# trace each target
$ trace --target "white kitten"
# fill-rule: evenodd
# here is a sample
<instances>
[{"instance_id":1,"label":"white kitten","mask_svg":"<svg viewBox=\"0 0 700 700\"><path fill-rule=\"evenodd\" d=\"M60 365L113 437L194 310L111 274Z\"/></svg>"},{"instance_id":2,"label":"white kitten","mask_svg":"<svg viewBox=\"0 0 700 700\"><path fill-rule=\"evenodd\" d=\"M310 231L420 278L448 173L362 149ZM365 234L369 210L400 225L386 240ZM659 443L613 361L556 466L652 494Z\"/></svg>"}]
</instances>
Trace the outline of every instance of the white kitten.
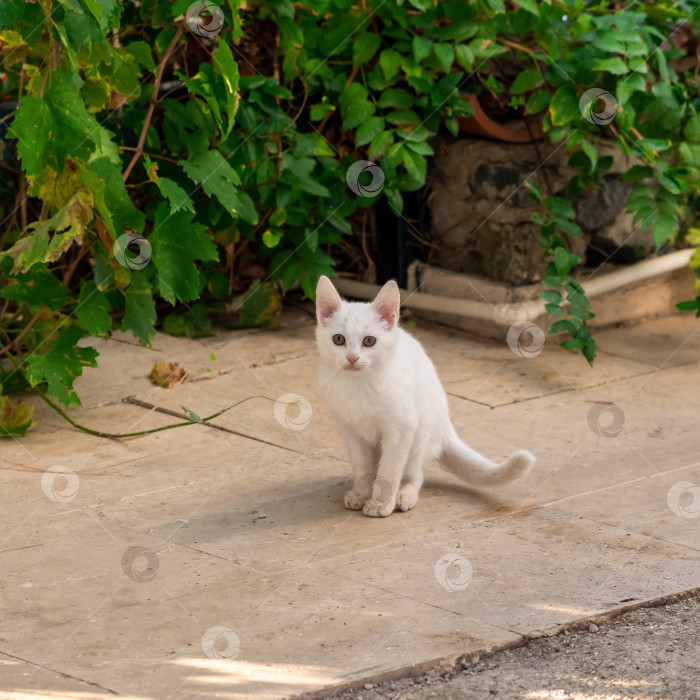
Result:
<instances>
[{"instance_id":1,"label":"white kitten","mask_svg":"<svg viewBox=\"0 0 700 700\"><path fill-rule=\"evenodd\" d=\"M354 472L354 487L345 494L345 506L373 517L387 517L395 510L407 511L415 506L422 483L424 467L435 458L452 473L474 486L498 486L527 475L536 459L526 450L517 451L501 464L493 463L461 442L450 421L447 398L433 365L420 343L398 325L400 298L398 286L392 281L385 284L372 304L342 301L328 277L319 279L316 295L317 319L317 343L320 354L320 392L329 406L347 447Z\"/></svg>"}]
</instances>

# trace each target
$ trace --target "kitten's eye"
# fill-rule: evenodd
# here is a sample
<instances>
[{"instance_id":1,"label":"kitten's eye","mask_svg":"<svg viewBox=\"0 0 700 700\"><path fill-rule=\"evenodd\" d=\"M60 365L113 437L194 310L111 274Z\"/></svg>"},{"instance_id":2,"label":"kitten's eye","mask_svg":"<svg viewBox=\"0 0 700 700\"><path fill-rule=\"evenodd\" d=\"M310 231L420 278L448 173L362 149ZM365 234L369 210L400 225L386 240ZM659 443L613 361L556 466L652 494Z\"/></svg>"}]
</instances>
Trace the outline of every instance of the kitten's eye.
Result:
<instances>
[{"instance_id":1,"label":"kitten's eye","mask_svg":"<svg viewBox=\"0 0 700 700\"><path fill-rule=\"evenodd\" d=\"M345 343L345 338L343 335L339 334L335 334L334 336L333 334L333 341L335 345L340 346L344 345Z\"/></svg>"},{"instance_id":2,"label":"kitten's eye","mask_svg":"<svg viewBox=\"0 0 700 700\"><path fill-rule=\"evenodd\" d=\"M363 339L363 345L366 347L370 347L374 346L376 342L376 338L372 336L368 336Z\"/></svg>"}]
</instances>

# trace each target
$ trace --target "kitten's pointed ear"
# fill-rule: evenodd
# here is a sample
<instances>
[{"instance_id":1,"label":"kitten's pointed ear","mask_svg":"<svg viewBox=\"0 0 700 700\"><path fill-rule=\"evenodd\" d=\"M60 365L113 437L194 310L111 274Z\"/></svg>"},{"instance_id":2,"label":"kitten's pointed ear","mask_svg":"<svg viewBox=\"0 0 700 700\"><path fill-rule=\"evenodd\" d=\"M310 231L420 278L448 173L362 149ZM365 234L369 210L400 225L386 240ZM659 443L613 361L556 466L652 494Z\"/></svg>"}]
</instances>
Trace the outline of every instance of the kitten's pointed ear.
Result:
<instances>
[{"instance_id":1,"label":"kitten's pointed ear","mask_svg":"<svg viewBox=\"0 0 700 700\"><path fill-rule=\"evenodd\" d=\"M399 288L395 281L389 280L382 288L373 302L373 307L377 313L388 325L390 329L393 328L398 320L400 305L400 293Z\"/></svg>"},{"instance_id":2,"label":"kitten's pointed ear","mask_svg":"<svg viewBox=\"0 0 700 700\"><path fill-rule=\"evenodd\" d=\"M324 323L326 319L339 310L342 304L342 300L329 278L325 276L321 276L318 282L316 290L316 304L317 318L320 323Z\"/></svg>"}]
</instances>

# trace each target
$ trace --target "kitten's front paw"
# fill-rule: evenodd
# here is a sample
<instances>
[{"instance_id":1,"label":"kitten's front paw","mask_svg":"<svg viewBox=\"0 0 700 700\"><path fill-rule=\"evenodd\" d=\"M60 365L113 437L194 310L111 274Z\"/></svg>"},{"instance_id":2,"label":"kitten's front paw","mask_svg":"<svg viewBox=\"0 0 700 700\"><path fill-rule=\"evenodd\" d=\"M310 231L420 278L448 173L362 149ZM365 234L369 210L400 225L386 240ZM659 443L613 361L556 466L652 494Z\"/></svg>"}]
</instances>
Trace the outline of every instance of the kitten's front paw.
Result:
<instances>
[{"instance_id":1,"label":"kitten's front paw","mask_svg":"<svg viewBox=\"0 0 700 700\"><path fill-rule=\"evenodd\" d=\"M412 509L417 504L419 489L411 484L406 484L399 489L397 501L397 510L404 512Z\"/></svg>"},{"instance_id":2,"label":"kitten's front paw","mask_svg":"<svg viewBox=\"0 0 700 700\"><path fill-rule=\"evenodd\" d=\"M347 509L356 510L362 510L364 505L365 505L366 499L364 496L360 496L352 490L346 492L344 499L344 504Z\"/></svg>"},{"instance_id":3,"label":"kitten's front paw","mask_svg":"<svg viewBox=\"0 0 700 700\"><path fill-rule=\"evenodd\" d=\"M363 512L367 517L387 517L392 514L395 508L395 504L394 500L384 501L372 499L370 500L364 505Z\"/></svg>"}]
</instances>

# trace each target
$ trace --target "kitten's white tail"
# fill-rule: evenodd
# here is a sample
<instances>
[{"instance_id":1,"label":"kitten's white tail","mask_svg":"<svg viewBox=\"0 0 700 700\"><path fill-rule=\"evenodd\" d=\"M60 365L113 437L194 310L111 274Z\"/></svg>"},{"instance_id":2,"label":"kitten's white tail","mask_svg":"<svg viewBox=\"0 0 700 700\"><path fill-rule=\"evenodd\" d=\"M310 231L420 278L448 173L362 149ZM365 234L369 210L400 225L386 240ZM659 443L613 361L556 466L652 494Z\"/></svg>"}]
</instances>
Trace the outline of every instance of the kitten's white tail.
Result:
<instances>
[{"instance_id":1,"label":"kitten's white tail","mask_svg":"<svg viewBox=\"0 0 700 700\"><path fill-rule=\"evenodd\" d=\"M475 486L494 486L503 485L525 476L535 463L535 457L529 452L525 450L519 450L513 453L502 463L494 463L469 447L459 438L451 425L443 450L438 459L445 468L469 484Z\"/></svg>"}]
</instances>

